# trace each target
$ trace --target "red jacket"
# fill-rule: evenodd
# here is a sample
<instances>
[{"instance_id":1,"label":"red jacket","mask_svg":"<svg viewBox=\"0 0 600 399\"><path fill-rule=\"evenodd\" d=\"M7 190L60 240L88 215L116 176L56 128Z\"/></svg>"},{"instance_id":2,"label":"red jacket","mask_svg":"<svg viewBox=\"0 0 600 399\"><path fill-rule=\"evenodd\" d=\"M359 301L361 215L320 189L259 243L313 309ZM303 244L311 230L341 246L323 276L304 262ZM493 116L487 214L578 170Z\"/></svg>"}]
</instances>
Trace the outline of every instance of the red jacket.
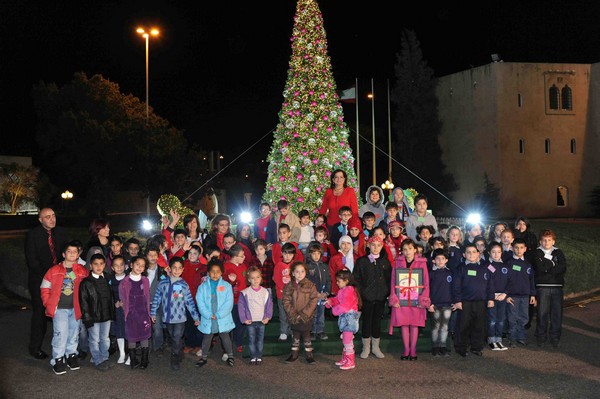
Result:
<instances>
[{"instance_id":1,"label":"red jacket","mask_svg":"<svg viewBox=\"0 0 600 399\"><path fill-rule=\"evenodd\" d=\"M63 262L50 268L44 276L40 289L42 302L46 310L46 315L53 318L58 305L65 275L66 275L66 269ZM75 316L78 321L81 317L81 311L79 301L79 287L82 280L89 275L89 271L84 267L78 263L74 263L72 269L76 276L74 283L73 294L73 303L75 312Z\"/></svg>"},{"instance_id":2,"label":"red jacket","mask_svg":"<svg viewBox=\"0 0 600 399\"><path fill-rule=\"evenodd\" d=\"M241 292L243 290L248 286L246 278L247 278L247 267L246 263L242 263L238 265L231 262L225 262L224 267L223 280L231 284L233 290L234 300L234 304L238 304L238 299ZM235 281L230 280L228 276L235 273L236 277Z\"/></svg>"},{"instance_id":3,"label":"red jacket","mask_svg":"<svg viewBox=\"0 0 600 399\"><path fill-rule=\"evenodd\" d=\"M196 296L197 290L202 281L202 278L207 275L207 261L202 255L199 259L199 262L195 263L190 262L187 258L184 262L184 269L181 276L188 284L193 299L196 300Z\"/></svg>"},{"instance_id":4,"label":"red jacket","mask_svg":"<svg viewBox=\"0 0 600 399\"><path fill-rule=\"evenodd\" d=\"M333 226L336 223L340 222L339 209L343 206L348 206L352 209L352 214L358 216L358 200L354 188L345 187L341 195L337 196L333 194L333 189L327 188L325 192L322 204L319 210L319 213L327 215L327 223L329 227Z\"/></svg>"},{"instance_id":5,"label":"red jacket","mask_svg":"<svg viewBox=\"0 0 600 399\"><path fill-rule=\"evenodd\" d=\"M291 272L290 268L291 264L287 264L280 260L275 266L273 274L273 280L275 284L276 290L276 298L281 299L283 295L283 289L285 285L291 281Z\"/></svg>"},{"instance_id":6,"label":"red jacket","mask_svg":"<svg viewBox=\"0 0 600 399\"><path fill-rule=\"evenodd\" d=\"M282 245L280 241L272 245L272 259L274 264L276 265L283 260L281 249ZM296 250L296 254L294 257L294 261L304 261L304 255L300 249L298 249L298 243L292 241L288 242L292 244L295 246Z\"/></svg>"}]
</instances>

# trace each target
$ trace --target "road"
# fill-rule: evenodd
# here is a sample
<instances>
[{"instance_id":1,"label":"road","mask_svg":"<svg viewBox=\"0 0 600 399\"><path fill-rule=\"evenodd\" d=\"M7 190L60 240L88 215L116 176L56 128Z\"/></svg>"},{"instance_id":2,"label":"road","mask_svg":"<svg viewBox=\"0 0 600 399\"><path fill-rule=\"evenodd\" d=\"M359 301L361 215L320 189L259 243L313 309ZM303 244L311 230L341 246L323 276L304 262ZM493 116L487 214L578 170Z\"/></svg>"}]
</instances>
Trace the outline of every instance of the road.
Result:
<instances>
[{"instance_id":1,"label":"road","mask_svg":"<svg viewBox=\"0 0 600 399\"><path fill-rule=\"evenodd\" d=\"M559 349L546 348L541 349L534 345L496 353L486 349L482 358L471 356L464 358L453 355L447 358L434 358L428 353L418 353L418 360L413 362L401 362L397 353L387 355L385 359L357 359L357 369L343 372L333 365L338 356L316 354L317 364L311 367L301 360L293 364L284 364L284 357L266 357L263 366L250 366L245 359L239 359L233 368L226 366L217 352L210 355L208 365L201 369L194 368L195 355L188 354L179 372L170 371L168 355L161 358L151 356L148 370L132 370L125 366L116 364L107 372L99 372L86 362L81 369L60 376L54 375L47 361L33 360L27 352L29 308L21 299L0 295L0 398L270 398L445 398L597 398L600 390L600 298L594 298L565 308L563 336ZM48 335L44 348L49 351L51 339Z\"/></svg>"}]
</instances>

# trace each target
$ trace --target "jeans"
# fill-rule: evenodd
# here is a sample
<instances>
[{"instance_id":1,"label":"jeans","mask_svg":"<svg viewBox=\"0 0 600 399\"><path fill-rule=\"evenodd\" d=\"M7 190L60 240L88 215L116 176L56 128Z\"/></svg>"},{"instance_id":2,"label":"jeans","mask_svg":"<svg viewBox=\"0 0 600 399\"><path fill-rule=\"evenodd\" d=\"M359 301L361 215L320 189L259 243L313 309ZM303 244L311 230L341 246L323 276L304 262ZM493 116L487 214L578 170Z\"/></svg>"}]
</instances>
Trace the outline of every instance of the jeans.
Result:
<instances>
[{"instance_id":1,"label":"jeans","mask_svg":"<svg viewBox=\"0 0 600 399\"><path fill-rule=\"evenodd\" d=\"M248 334L248 344L251 358L262 358L262 355L264 339L265 326L261 321L257 321L259 322L254 322L250 325L246 325Z\"/></svg>"},{"instance_id":2,"label":"jeans","mask_svg":"<svg viewBox=\"0 0 600 399\"><path fill-rule=\"evenodd\" d=\"M506 321L506 307L507 303L504 299L504 301L494 301L494 307L487 309L487 316L488 338L488 343L502 343L502 335L504 330L504 326Z\"/></svg>"},{"instance_id":3,"label":"jeans","mask_svg":"<svg viewBox=\"0 0 600 399\"><path fill-rule=\"evenodd\" d=\"M563 299L563 291L562 287L536 287L538 303L537 306L537 321L535 335L539 342L545 342L549 334L550 341L556 343L560 340L562 325Z\"/></svg>"},{"instance_id":4,"label":"jeans","mask_svg":"<svg viewBox=\"0 0 600 399\"><path fill-rule=\"evenodd\" d=\"M508 333L509 340L513 341L518 340L526 341L526 334L525 325L529 320L529 296L523 297L512 297L514 304L512 305L507 305L508 313L509 330Z\"/></svg>"},{"instance_id":5,"label":"jeans","mask_svg":"<svg viewBox=\"0 0 600 399\"><path fill-rule=\"evenodd\" d=\"M291 334L291 330L287 319L287 315L285 311L283 305L282 300L281 298L277 298L278 309L279 311L280 330L280 334L292 335Z\"/></svg>"},{"instance_id":6,"label":"jeans","mask_svg":"<svg viewBox=\"0 0 600 399\"><path fill-rule=\"evenodd\" d=\"M438 307L436 306L434 311L432 314L432 326L431 333L432 347L437 348L446 348L447 344L448 329L449 323L452 313L451 307Z\"/></svg>"},{"instance_id":7,"label":"jeans","mask_svg":"<svg viewBox=\"0 0 600 399\"><path fill-rule=\"evenodd\" d=\"M324 331L325 322L325 318L324 314L325 312L325 308L324 304L320 304L322 305L317 305L314 315L314 319L312 328L312 332L316 334L323 333Z\"/></svg>"},{"instance_id":8,"label":"jeans","mask_svg":"<svg viewBox=\"0 0 600 399\"><path fill-rule=\"evenodd\" d=\"M162 307L159 307L156 313L156 322L152 324L152 333L151 337L152 343L152 348L154 351L158 350L163 346L164 340L163 328L162 315Z\"/></svg>"},{"instance_id":9,"label":"jeans","mask_svg":"<svg viewBox=\"0 0 600 399\"><path fill-rule=\"evenodd\" d=\"M55 365L55 359L60 358L66 355L77 354L77 350L79 334L80 321L75 319L75 313L74 309L57 309L54 316L53 321L52 356L51 365Z\"/></svg>"},{"instance_id":10,"label":"jeans","mask_svg":"<svg viewBox=\"0 0 600 399\"><path fill-rule=\"evenodd\" d=\"M241 322L239 316L238 307L237 303L233 305L232 315L235 326L234 330L232 332L232 340L234 344L238 347L243 345L243 340L246 330L246 325Z\"/></svg>"},{"instance_id":11,"label":"jeans","mask_svg":"<svg viewBox=\"0 0 600 399\"><path fill-rule=\"evenodd\" d=\"M185 328L185 322L180 323L170 323L166 324L167 329L169 334L171 338L171 353L177 355L181 352L183 345L183 336Z\"/></svg>"},{"instance_id":12,"label":"jeans","mask_svg":"<svg viewBox=\"0 0 600 399\"><path fill-rule=\"evenodd\" d=\"M186 308L186 313L187 319L185 323L184 337L185 339L185 346L196 348L194 347L201 347L203 334L198 330L197 326L195 326L194 321L189 311Z\"/></svg>"},{"instance_id":13,"label":"jeans","mask_svg":"<svg viewBox=\"0 0 600 399\"><path fill-rule=\"evenodd\" d=\"M109 334L111 321L104 321L106 322L96 323L91 327L87 329L88 334L89 350L94 364L97 365L109 359L109 354L108 352L110 344Z\"/></svg>"}]
</instances>

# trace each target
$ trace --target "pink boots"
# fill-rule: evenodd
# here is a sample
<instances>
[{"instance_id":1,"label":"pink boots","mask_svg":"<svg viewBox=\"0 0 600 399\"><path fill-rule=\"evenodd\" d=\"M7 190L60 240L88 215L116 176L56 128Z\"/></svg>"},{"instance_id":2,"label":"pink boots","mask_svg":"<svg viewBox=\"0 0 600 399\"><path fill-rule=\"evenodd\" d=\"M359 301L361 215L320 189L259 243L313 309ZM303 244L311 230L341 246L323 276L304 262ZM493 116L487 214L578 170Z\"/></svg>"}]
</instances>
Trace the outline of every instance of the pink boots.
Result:
<instances>
[{"instance_id":1,"label":"pink boots","mask_svg":"<svg viewBox=\"0 0 600 399\"><path fill-rule=\"evenodd\" d=\"M355 354L354 352L349 354L344 353L343 358L345 358L345 362L340 366L340 370L349 370L355 368Z\"/></svg>"},{"instance_id":2,"label":"pink boots","mask_svg":"<svg viewBox=\"0 0 600 399\"><path fill-rule=\"evenodd\" d=\"M342 354L342 359L336 362L335 363L336 366L341 366L345 364L347 360L346 353L346 351L344 347Z\"/></svg>"}]
</instances>

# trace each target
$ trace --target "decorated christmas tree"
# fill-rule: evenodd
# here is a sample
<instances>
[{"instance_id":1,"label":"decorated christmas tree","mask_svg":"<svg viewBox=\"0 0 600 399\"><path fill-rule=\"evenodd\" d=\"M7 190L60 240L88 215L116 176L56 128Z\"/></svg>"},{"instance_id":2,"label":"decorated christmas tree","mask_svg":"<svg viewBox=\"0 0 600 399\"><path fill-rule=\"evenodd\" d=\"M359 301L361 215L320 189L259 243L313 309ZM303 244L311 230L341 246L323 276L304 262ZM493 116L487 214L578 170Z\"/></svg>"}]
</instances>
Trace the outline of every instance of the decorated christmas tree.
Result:
<instances>
[{"instance_id":1,"label":"decorated christmas tree","mask_svg":"<svg viewBox=\"0 0 600 399\"><path fill-rule=\"evenodd\" d=\"M292 51L287 79L283 95L284 99L271 150L268 156L268 177L263 201L268 202L275 208L277 201L285 198L295 212L304 209L316 213L321 204L324 192L330 185L330 175L337 168L344 170L348 176L347 183L348 187L356 187L357 182L352 151L349 141L349 132L343 117L343 111L336 90L336 86L331 69L331 62L327 52L327 41L321 13L316 1L308 0L298 0L291 41Z\"/></svg>"}]
</instances>

